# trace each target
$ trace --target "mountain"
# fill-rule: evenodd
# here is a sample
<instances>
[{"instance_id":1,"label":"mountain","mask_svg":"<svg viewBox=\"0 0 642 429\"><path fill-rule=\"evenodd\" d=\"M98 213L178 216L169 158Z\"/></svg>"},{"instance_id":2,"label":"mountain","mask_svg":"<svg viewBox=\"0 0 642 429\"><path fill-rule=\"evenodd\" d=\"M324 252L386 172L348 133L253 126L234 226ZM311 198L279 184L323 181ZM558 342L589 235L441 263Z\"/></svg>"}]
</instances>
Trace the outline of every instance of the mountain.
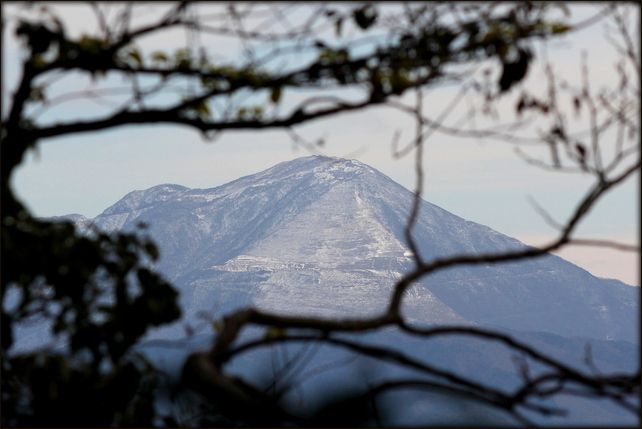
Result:
<instances>
[{"instance_id":1,"label":"mountain","mask_svg":"<svg viewBox=\"0 0 642 429\"><path fill-rule=\"evenodd\" d=\"M378 171L356 160L312 156L282 163L266 170L212 189L190 189L183 186L166 184L130 193L94 219L72 218L80 226L91 223L105 231L132 230L138 222L145 222L162 255L157 268L179 287L186 320L195 320L199 311L221 314L249 304L278 312L320 315L330 317L372 315L384 309L394 282L412 268L412 258L403 234L414 194ZM557 256L549 255L526 261L450 268L428 276L408 291L402 311L412 320L421 323L488 325L525 331L543 331L565 336L637 341L640 289L615 280L598 278ZM492 253L523 249L526 245L487 227L463 219L423 200L414 232L422 257L427 260L461 254Z\"/></svg>"},{"instance_id":2,"label":"mountain","mask_svg":"<svg viewBox=\"0 0 642 429\"><path fill-rule=\"evenodd\" d=\"M309 314L329 317L364 316L383 312L395 281L412 268L412 257L405 240L405 228L414 194L374 169L355 160L312 156L281 163L269 169L212 189L193 189L169 183L130 193L92 220L76 214L57 218L71 220L82 232L91 233L90 224L104 231L131 231L142 221L162 253L156 267L179 289L184 318L178 324L153 330L137 348L166 373L177 375L188 352L206 349L211 343L211 325L202 321L201 312L214 319L247 304L288 314ZM635 371L639 365L639 313L640 289L615 280L601 279L554 255L524 261L452 268L433 273L411 287L405 298L403 312L415 324L454 324L490 326L586 373L597 367L604 374ZM291 400L302 411L304 401L311 410L320 393L371 382L414 377L416 373L325 345L290 344L282 355L270 348L244 354L229 364L228 370L256 383L284 363L281 356L311 356ZM523 381L515 366L515 353L500 343L467 337L415 338L393 328L354 336L355 340L384 345L443 369L510 392ZM428 260L463 254L494 253L525 249L526 245L487 227L463 219L423 200L414 232L422 258ZM392 410L383 426L412 426L454 424L516 425L514 421L459 400L447 403L431 392L401 392L391 396L381 411ZM571 411L567 417L530 416L535 423L545 425L637 425L638 419L610 402L564 395L553 403ZM18 328L18 349L41 344L49 337L39 325ZM202 335L186 336L185 324L205 328ZM534 378L545 369L531 360L530 367ZM592 350L591 367L584 361L586 350ZM249 335L264 335L254 329Z\"/></svg>"}]
</instances>

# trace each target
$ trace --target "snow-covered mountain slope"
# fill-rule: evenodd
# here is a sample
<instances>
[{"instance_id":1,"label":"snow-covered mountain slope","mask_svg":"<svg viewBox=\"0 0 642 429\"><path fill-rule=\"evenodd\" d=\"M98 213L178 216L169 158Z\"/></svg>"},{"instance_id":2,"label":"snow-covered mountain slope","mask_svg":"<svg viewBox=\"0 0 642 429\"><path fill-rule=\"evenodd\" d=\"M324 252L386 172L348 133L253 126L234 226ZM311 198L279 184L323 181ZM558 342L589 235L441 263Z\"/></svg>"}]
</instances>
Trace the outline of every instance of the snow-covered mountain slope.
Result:
<instances>
[{"instance_id":1,"label":"snow-covered mountain slope","mask_svg":"<svg viewBox=\"0 0 642 429\"><path fill-rule=\"evenodd\" d=\"M412 260L403 234L413 197L412 193L376 170L355 160L313 156L282 163L262 172L210 189L194 189L168 184L130 193L93 220L73 218L78 225L90 222L107 231L130 230L143 221L162 252L158 267L180 290L185 315L189 321L201 310L224 313L240 306L252 304L262 308L287 313L324 315L331 317L368 315L383 311L395 281L412 268ZM634 341L638 338L640 289L615 280L601 279L554 255L527 261L447 269L428 276L408 291L403 308L409 318L418 323L446 323L491 325L527 331L546 331L561 335ZM524 244L487 227L462 219L424 200L414 232L422 257L427 260L461 254L494 253L524 248Z\"/></svg>"}]
</instances>

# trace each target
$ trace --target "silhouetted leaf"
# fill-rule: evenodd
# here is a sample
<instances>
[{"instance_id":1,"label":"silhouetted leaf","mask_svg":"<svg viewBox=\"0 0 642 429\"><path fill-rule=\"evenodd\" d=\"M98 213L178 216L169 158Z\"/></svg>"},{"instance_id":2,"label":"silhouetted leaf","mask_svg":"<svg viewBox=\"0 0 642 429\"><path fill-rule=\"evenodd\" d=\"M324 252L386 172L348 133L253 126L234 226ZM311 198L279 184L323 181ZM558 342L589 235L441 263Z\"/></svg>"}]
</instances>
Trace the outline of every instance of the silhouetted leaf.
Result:
<instances>
[{"instance_id":1,"label":"silhouetted leaf","mask_svg":"<svg viewBox=\"0 0 642 429\"><path fill-rule=\"evenodd\" d=\"M377 18L377 14L375 10L370 6L365 6L365 7L358 9L353 12L353 17L357 25L362 29L366 29L373 25Z\"/></svg>"}]
</instances>

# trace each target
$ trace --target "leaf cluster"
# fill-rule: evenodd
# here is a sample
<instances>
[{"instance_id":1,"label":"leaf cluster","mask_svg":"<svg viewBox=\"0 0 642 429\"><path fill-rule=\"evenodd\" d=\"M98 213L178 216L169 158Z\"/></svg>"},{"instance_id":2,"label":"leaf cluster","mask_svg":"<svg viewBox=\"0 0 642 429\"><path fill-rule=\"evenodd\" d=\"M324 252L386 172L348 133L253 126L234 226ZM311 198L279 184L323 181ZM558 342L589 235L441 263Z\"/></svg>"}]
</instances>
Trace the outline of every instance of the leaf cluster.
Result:
<instances>
[{"instance_id":1,"label":"leaf cluster","mask_svg":"<svg viewBox=\"0 0 642 429\"><path fill-rule=\"evenodd\" d=\"M144 391L144 379L152 374L151 366L133 363L131 348L148 328L172 322L180 317L176 290L159 275L146 266L159 257L158 249L149 239L136 233L107 234L98 231L88 235L79 235L72 222L56 222L32 218L16 201L11 205L10 196L4 193L2 220L2 297L5 304L2 309L2 374L3 426L110 426L121 421L143 418L143 426L152 424L143 417L153 415L151 392ZM7 354L13 344L14 327L35 321L48 320L53 335L65 344L61 350L36 353ZM17 213L6 210L11 207L18 208ZM137 411L127 411L130 406Z\"/></svg>"}]
</instances>

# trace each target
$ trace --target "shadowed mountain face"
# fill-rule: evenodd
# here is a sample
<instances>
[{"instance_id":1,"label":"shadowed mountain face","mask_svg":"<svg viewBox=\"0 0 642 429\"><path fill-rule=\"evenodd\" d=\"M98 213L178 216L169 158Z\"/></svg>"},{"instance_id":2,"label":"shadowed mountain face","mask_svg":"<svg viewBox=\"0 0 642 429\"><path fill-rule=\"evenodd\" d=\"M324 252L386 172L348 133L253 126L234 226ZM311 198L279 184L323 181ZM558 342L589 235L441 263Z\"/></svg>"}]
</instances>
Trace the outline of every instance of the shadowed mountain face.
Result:
<instances>
[{"instance_id":1,"label":"shadowed mountain face","mask_svg":"<svg viewBox=\"0 0 642 429\"><path fill-rule=\"evenodd\" d=\"M413 194L373 168L354 160L312 156L284 163L213 189L191 189L176 185L163 185L131 193L91 221L75 215L73 219L79 226L92 222L104 231L131 230L138 222L146 222L163 255L157 267L180 289L186 321L193 320L201 309L219 315L248 304L285 313L330 316L350 316L371 315L384 310L395 281L412 268L412 258L403 235ZM544 331L566 336L638 341L640 289L615 280L600 279L556 256L549 255L535 260L447 269L428 276L409 290L402 309L414 322L489 325L527 331ZM427 260L461 254L497 253L525 248L524 244L484 226L462 219L424 200L414 232L422 257ZM157 335L174 337L177 328L166 328Z\"/></svg>"}]
</instances>

